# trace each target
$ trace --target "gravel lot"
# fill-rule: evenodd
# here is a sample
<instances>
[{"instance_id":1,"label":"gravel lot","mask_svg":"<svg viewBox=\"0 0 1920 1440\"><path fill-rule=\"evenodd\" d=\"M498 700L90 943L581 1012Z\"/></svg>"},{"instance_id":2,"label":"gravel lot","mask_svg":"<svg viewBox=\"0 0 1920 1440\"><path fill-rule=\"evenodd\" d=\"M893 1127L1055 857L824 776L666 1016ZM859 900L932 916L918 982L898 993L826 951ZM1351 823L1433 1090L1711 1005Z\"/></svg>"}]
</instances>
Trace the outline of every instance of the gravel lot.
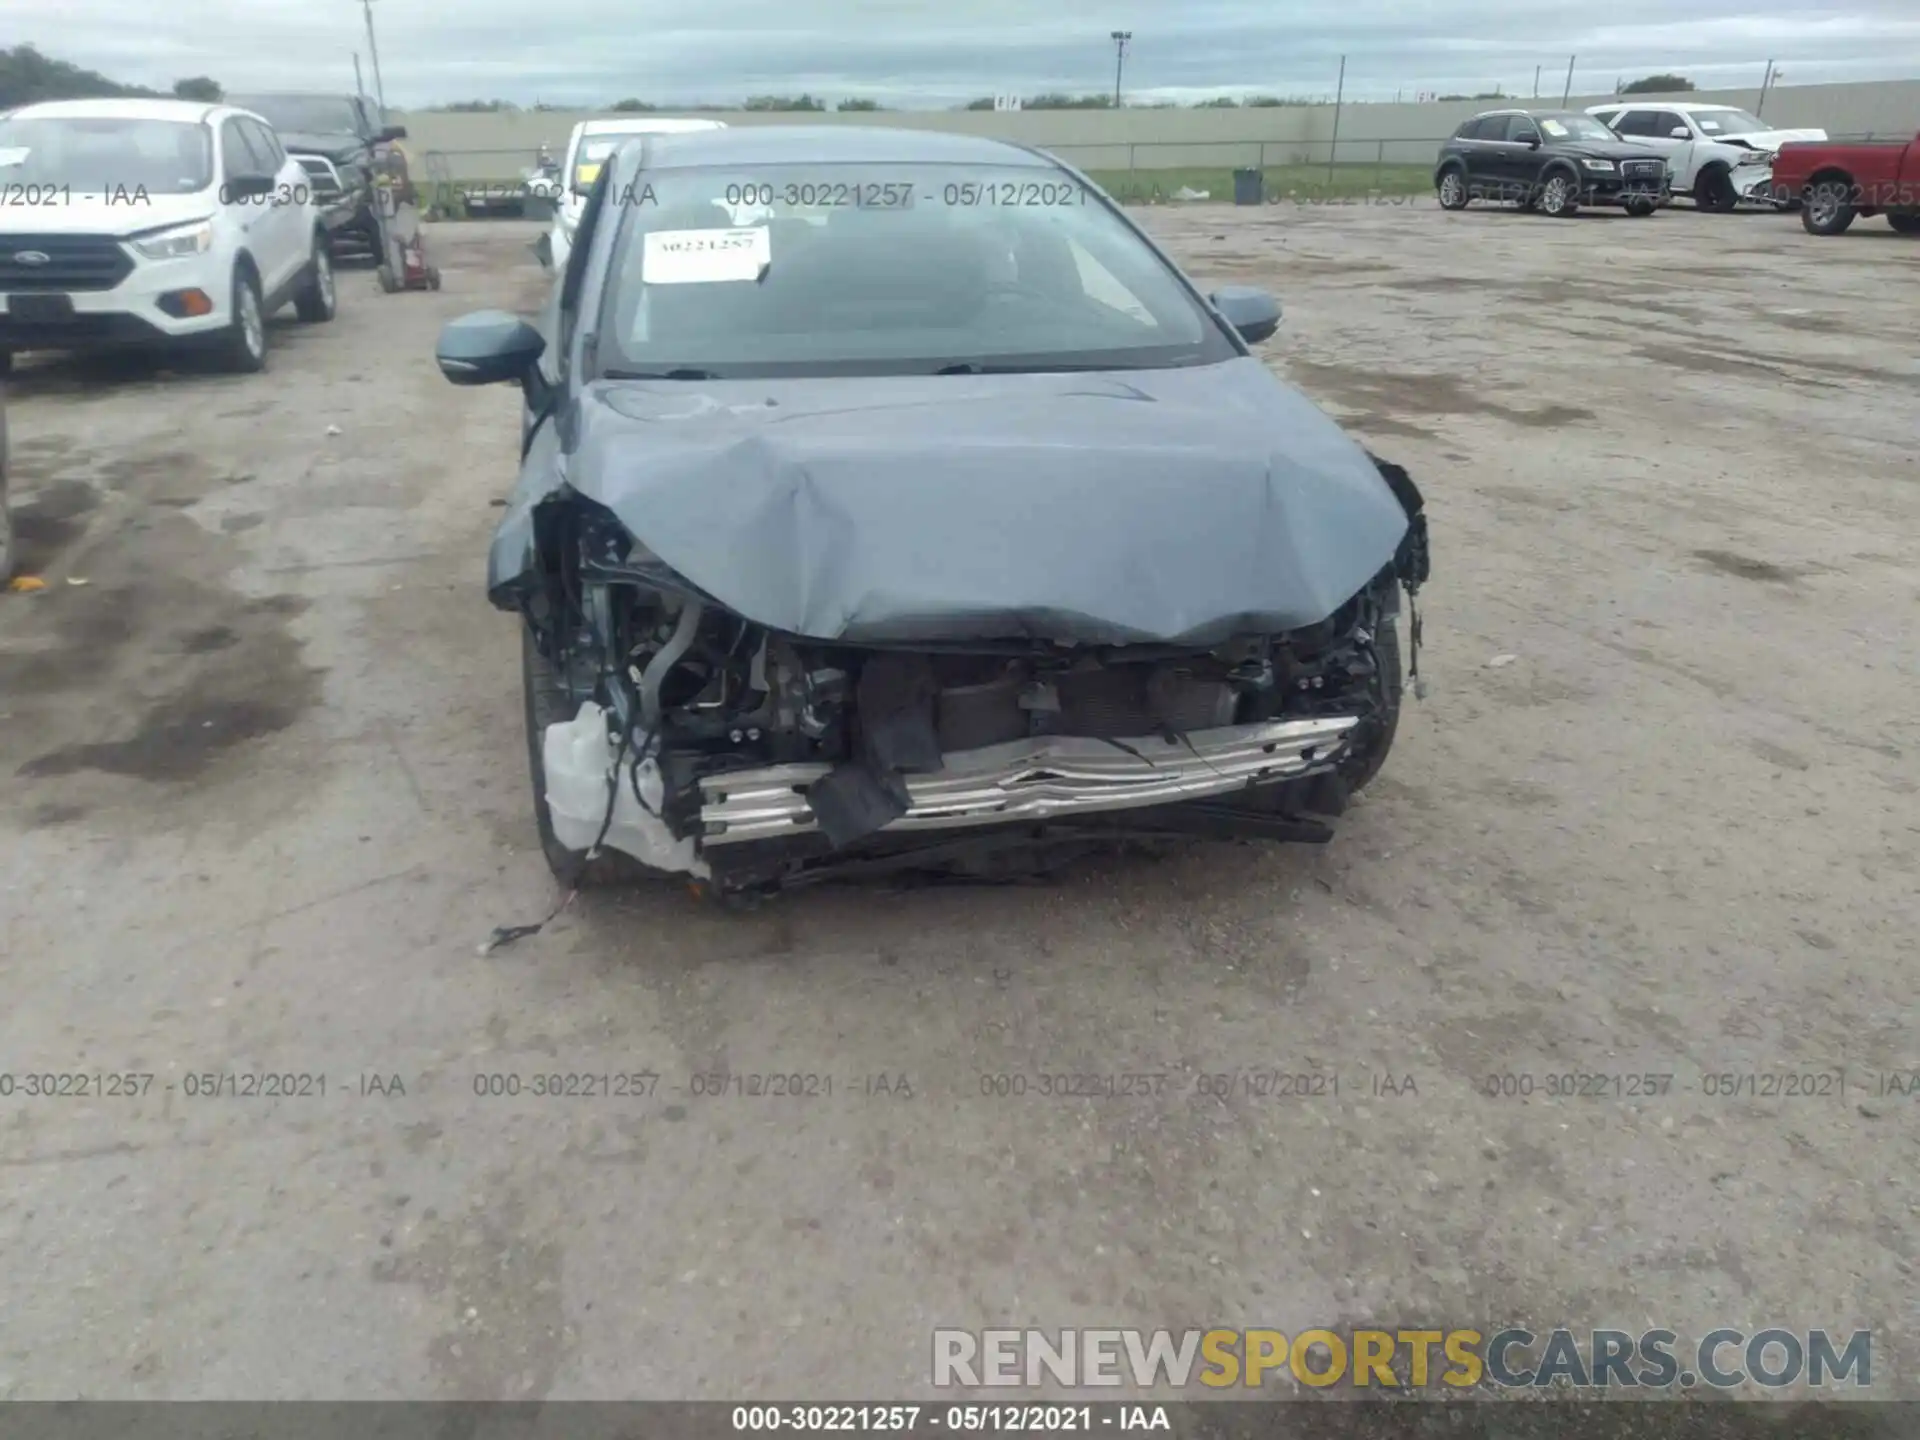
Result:
<instances>
[{"instance_id":1,"label":"gravel lot","mask_svg":"<svg viewBox=\"0 0 1920 1440\"><path fill-rule=\"evenodd\" d=\"M516 395L448 387L428 358L444 318L541 294L524 223L432 229L444 291L388 297L347 273L334 325L277 324L268 373L241 379L23 367L8 392L24 560L49 588L0 598L1 1070L153 1073L144 1096L0 1099L0 1245L8 1259L0 1395L44 1397L927 1397L932 1326L1460 1324L1873 1327L1879 1388L1914 1397L1920 1100L1872 1093L1881 1076L1920 1068L1915 1018L1917 484L1912 285L1920 248L1873 221L1825 242L1778 216L1547 219L1419 204L1146 212L1201 280L1269 284L1287 305L1271 362L1418 478L1434 516L1423 702L1410 708L1387 771L1325 850L1196 847L1170 860L1105 862L1048 887L815 891L736 917L666 889L581 898L542 934L481 957L493 926L538 920L554 902L526 795L515 626L483 601L484 549L515 463ZM650 1099L482 1096L486 1076L658 1071ZM693 1093L710 1072L833 1076L832 1099ZM1547 1075L1671 1073L1667 1095L1549 1099ZM324 1097L196 1095L203 1072L325 1076ZM1206 1095L1200 1075L1337 1074L1338 1095ZM1158 1095L1043 1099L1038 1076L1165 1075ZM1767 1075L1840 1072L1846 1093L1766 1097Z\"/></svg>"}]
</instances>

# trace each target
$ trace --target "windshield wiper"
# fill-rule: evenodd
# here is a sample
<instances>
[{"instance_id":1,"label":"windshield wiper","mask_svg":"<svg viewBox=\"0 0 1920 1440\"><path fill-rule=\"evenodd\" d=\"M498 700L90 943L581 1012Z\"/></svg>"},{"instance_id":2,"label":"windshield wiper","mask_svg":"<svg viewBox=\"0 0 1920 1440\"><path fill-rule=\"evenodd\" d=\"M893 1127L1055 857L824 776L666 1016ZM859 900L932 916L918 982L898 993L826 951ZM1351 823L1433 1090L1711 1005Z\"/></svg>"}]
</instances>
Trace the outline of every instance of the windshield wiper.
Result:
<instances>
[{"instance_id":1,"label":"windshield wiper","mask_svg":"<svg viewBox=\"0 0 1920 1440\"><path fill-rule=\"evenodd\" d=\"M679 368L667 371L648 372L619 369L608 369L601 372L600 378L620 380L661 380L712 381L721 378L713 372L696 368Z\"/></svg>"},{"instance_id":2,"label":"windshield wiper","mask_svg":"<svg viewBox=\"0 0 1920 1440\"><path fill-rule=\"evenodd\" d=\"M1056 374L1067 373L1083 373L1148 368L1134 365L1094 364L980 364L969 362L961 362L939 368L930 373L937 376L954 375Z\"/></svg>"}]
</instances>

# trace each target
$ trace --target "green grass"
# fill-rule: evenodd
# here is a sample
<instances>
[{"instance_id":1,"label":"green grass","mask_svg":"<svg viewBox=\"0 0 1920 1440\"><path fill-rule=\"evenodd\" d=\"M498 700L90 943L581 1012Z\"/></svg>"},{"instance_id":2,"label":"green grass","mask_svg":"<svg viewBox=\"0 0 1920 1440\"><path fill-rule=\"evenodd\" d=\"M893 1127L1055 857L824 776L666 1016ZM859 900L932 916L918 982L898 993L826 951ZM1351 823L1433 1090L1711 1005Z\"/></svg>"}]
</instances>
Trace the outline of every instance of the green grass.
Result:
<instances>
[{"instance_id":1,"label":"green grass","mask_svg":"<svg viewBox=\"0 0 1920 1440\"><path fill-rule=\"evenodd\" d=\"M1265 197L1291 203L1336 203L1378 197L1404 197L1428 194L1433 187L1431 165L1376 165L1369 163L1343 163L1330 168L1324 165L1268 166L1263 171ZM1233 169L1226 167L1190 167L1173 169L1097 170L1086 172L1103 189L1126 204L1168 201L1183 187L1209 192L1211 202L1226 203L1233 199ZM437 210L447 218L466 218L457 198L463 190L504 190L511 181L467 181L450 184L416 183L422 214Z\"/></svg>"}]
</instances>

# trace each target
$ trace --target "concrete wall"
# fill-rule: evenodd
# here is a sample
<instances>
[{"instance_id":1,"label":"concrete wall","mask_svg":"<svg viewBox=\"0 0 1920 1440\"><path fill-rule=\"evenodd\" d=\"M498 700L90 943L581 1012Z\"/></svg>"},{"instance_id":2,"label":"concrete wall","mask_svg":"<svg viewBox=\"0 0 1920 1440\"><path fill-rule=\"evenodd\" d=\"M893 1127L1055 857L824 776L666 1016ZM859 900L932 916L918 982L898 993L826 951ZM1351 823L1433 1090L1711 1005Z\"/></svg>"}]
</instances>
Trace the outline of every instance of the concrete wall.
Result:
<instances>
[{"instance_id":1,"label":"concrete wall","mask_svg":"<svg viewBox=\"0 0 1920 1440\"><path fill-rule=\"evenodd\" d=\"M1333 147L1334 109L1331 105L1258 109L976 112L958 111L798 114L727 112L714 115L730 125L808 123L899 126L1002 137L1048 149L1084 169L1111 170L1339 162L1421 164L1432 161L1437 143L1463 119L1501 102L1471 101L1421 104L1354 103L1340 109L1338 144ZM410 113L399 117L410 129L407 147L418 165L438 151L455 180L504 179L529 166L542 142L561 154L574 123L602 112L553 112L505 114ZM1767 95L1763 115L1785 127L1820 126L1837 135L1911 138L1920 128L1920 80L1782 87ZM1671 97L1753 107L1758 97L1752 88ZM1614 97L1595 95L1570 98L1569 107L1579 109ZM1511 103L1553 105L1558 96Z\"/></svg>"}]
</instances>

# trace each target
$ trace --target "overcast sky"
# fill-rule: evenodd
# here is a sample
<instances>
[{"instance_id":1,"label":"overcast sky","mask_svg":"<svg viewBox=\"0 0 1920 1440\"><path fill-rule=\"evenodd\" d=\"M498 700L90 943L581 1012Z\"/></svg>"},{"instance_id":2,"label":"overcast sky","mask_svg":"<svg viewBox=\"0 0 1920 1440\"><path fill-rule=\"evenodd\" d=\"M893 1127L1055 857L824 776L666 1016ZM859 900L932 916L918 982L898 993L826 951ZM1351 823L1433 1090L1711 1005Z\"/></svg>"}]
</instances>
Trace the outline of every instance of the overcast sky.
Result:
<instances>
[{"instance_id":1,"label":"overcast sky","mask_svg":"<svg viewBox=\"0 0 1920 1440\"><path fill-rule=\"evenodd\" d=\"M1348 56L1347 94L1362 100L1422 90L1531 92L1539 64L1542 93L1558 98L1570 52L1578 54L1574 91L1609 92L1617 78L1675 69L1703 88L1757 85L1771 56L1789 84L1920 76L1920 6L1911 0L1716 0L1430 0L1421 6L1394 0L1052 0L459 0L373 0L386 96L398 108L480 97L586 106L632 96L669 104L805 91L830 98L867 97L898 107L938 107L993 93L1111 90L1116 27L1134 31L1125 73L1128 98L1193 100L1221 94L1333 95L1340 54ZM129 82L163 86L184 75L208 73L230 89L351 89L353 52L366 49L360 3L344 0L0 0L0 34Z\"/></svg>"}]
</instances>

